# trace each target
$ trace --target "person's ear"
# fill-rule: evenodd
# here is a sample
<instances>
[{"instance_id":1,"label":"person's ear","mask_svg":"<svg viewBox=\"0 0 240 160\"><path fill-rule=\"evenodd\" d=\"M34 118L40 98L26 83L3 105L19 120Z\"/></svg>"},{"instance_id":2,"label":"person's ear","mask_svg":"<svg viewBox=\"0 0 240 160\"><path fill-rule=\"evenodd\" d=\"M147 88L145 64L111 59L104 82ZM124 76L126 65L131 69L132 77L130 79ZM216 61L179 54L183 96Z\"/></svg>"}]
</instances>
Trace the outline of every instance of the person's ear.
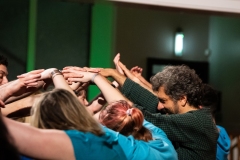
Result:
<instances>
[{"instance_id":1,"label":"person's ear","mask_svg":"<svg viewBox=\"0 0 240 160\"><path fill-rule=\"evenodd\" d=\"M187 102L187 97L186 96L182 96L180 100L179 101L181 106L184 107L186 106Z\"/></svg>"}]
</instances>

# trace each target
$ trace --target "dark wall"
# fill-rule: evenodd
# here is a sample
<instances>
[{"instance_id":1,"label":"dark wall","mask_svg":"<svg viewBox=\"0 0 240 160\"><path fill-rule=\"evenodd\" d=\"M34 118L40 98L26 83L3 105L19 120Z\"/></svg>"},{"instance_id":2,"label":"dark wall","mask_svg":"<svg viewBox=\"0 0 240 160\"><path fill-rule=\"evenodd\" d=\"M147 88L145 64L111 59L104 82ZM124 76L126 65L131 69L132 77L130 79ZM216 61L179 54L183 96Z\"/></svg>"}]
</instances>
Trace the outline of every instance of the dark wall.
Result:
<instances>
[{"instance_id":1,"label":"dark wall","mask_svg":"<svg viewBox=\"0 0 240 160\"><path fill-rule=\"evenodd\" d=\"M89 43L90 25L90 21L91 5L87 4L74 3L68 2L61 2L46 0L42 0L38 2L38 10L37 17L38 15L37 28L37 38L36 45L37 43L36 54L36 68L45 68L54 67L61 68L68 65L87 66L88 62Z\"/></svg>"},{"instance_id":2,"label":"dark wall","mask_svg":"<svg viewBox=\"0 0 240 160\"><path fill-rule=\"evenodd\" d=\"M70 2L63 2L55 0L42 0L37 3L36 47L36 62L35 69L52 67L61 68L67 65L88 66L89 45L91 4L76 3ZM8 58L9 64L8 71L9 69L9 80L16 79L16 75L26 72L26 65L28 42L28 34L29 0L0 0L0 53Z\"/></svg>"},{"instance_id":3,"label":"dark wall","mask_svg":"<svg viewBox=\"0 0 240 160\"><path fill-rule=\"evenodd\" d=\"M0 53L8 58L9 64L8 71L9 69L9 79L12 80L12 79L16 79L16 75L23 73L26 69L27 43L28 21L29 5L28 0L20 0L22 1L14 0L1 0L0 3Z\"/></svg>"}]
</instances>

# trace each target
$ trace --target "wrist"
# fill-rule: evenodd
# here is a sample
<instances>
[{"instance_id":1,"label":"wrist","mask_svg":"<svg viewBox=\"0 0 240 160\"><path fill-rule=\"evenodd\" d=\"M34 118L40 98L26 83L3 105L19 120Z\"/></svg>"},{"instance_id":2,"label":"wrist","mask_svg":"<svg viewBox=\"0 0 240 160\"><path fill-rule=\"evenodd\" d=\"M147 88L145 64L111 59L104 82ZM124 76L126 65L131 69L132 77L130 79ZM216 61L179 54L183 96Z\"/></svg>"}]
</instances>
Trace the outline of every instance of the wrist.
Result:
<instances>
[{"instance_id":1,"label":"wrist","mask_svg":"<svg viewBox=\"0 0 240 160\"><path fill-rule=\"evenodd\" d=\"M96 73L92 76L91 81L93 84L94 82L94 81L97 75L98 76L100 74Z\"/></svg>"},{"instance_id":2,"label":"wrist","mask_svg":"<svg viewBox=\"0 0 240 160\"><path fill-rule=\"evenodd\" d=\"M119 84L115 81L114 80L111 84L114 88L118 88Z\"/></svg>"},{"instance_id":3,"label":"wrist","mask_svg":"<svg viewBox=\"0 0 240 160\"><path fill-rule=\"evenodd\" d=\"M52 79L56 76L58 75L62 75L62 72L60 70L56 69L53 70L53 72L52 70L50 74Z\"/></svg>"}]
</instances>

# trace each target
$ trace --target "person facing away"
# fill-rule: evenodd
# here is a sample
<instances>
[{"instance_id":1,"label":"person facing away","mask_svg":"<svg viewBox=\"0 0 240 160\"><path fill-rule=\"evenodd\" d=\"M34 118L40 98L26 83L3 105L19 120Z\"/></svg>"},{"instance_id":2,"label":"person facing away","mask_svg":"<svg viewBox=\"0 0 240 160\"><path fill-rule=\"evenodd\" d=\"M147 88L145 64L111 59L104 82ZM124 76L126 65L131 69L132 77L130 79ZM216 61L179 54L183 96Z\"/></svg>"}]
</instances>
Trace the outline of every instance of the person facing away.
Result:
<instances>
[{"instance_id":1,"label":"person facing away","mask_svg":"<svg viewBox=\"0 0 240 160\"><path fill-rule=\"evenodd\" d=\"M7 58L1 55L0 56L0 85L2 85L8 83L7 74L8 76L8 69L7 71L8 63Z\"/></svg>"},{"instance_id":2,"label":"person facing away","mask_svg":"<svg viewBox=\"0 0 240 160\"><path fill-rule=\"evenodd\" d=\"M127 78L122 85L122 93L128 98L136 104L139 109L143 112L145 119L162 129L167 135L172 142L178 154L178 159L216 159L216 149L218 134L217 128L213 121L210 109L200 109L203 85L201 80L195 72L195 71L184 65L179 66L166 66L162 71L151 77L151 82L153 90L157 96L156 96L149 91ZM156 107L160 110L165 110L166 114L156 113Z\"/></svg>"},{"instance_id":3,"label":"person facing away","mask_svg":"<svg viewBox=\"0 0 240 160\"><path fill-rule=\"evenodd\" d=\"M217 140L217 150L216 159L219 160L226 160L228 159L229 151L230 153L231 142L230 138L227 132L224 127L217 125L216 125L218 129L219 133L219 136ZM206 84L203 90L204 94L202 102L202 108L207 108L211 109L214 121L216 124L215 119L215 112L218 104L219 98L219 96L217 92L214 88L209 85Z\"/></svg>"},{"instance_id":4,"label":"person facing away","mask_svg":"<svg viewBox=\"0 0 240 160\"><path fill-rule=\"evenodd\" d=\"M172 160L177 159L177 155L171 142L167 137L167 135L159 128L150 123L145 120L142 113L139 109L131 107L125 100L121 100L119 101L113 102L108 105L100 112L99 117L99 121L103 126L108 127L104 129L106 130L109 128L118 132L124 136L119 135L119 142L123 147L123 149L126 154L128 159L159 159ZM134 139L139 140L141 141L134 141ZM124 137L128 135L128 138Z\"/></svg>"},{"instance_id":5,"label":"person facing away","mask_svg":"<svg viewBox=\"0 0 240 160\"><path fill-rule=\"evenodd\" d=\"M64 130L71 140L73 146L76 159L126 159L121 147L117 143L113 136L105 134L101 127L93 118L88 112L83 105L79 102L77 98L72 95L69 91L62 89L55 89L51 91L43 94L43 96L38 100L34 102L32 109L32 117L30 121L30 125L38 128L47 129L53 129Z\"/></svg>"}]
</instances>

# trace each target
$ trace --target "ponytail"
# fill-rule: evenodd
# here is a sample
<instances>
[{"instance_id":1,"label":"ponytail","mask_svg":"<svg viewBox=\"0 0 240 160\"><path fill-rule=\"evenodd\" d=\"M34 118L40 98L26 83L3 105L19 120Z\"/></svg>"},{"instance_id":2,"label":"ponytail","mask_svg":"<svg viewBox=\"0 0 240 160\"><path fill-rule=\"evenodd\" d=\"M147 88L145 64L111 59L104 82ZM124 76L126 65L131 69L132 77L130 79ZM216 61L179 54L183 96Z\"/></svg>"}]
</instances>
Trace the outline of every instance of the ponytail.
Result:
<instances>
[{"instance_id":1,"label":"ponytail","mask_svg":"<svg viewBox=\"0 0 240 160\"><path fill-rule=\"evenodd\" d=\"M100 122L107 127L122 134L126 136L132 135L135 139L147 141L152 140L152 135L150 131L147 128L143 127L143 123L144 119L142 112L139 109L135 108L131 108L131 106L125 101L121 100L110 104L106 107L105 111L102 111L102 115L100 112Z\"/></svg>"}]
</instances>

